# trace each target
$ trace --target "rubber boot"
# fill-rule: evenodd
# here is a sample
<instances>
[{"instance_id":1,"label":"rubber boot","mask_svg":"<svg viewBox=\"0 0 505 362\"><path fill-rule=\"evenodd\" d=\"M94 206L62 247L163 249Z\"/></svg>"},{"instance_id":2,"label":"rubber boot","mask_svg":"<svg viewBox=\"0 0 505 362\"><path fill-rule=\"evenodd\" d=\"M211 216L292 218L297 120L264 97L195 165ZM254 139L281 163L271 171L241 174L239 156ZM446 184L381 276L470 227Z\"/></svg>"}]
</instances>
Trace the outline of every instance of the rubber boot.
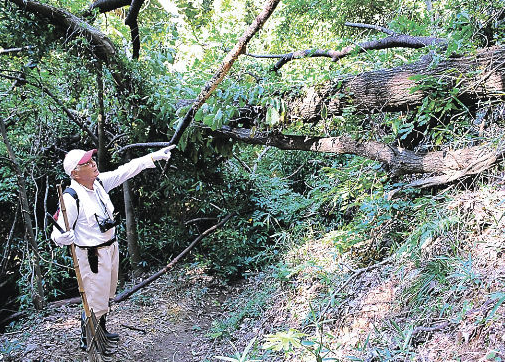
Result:
<instances>
[{"instance_id":1,"label":"rubber boot","mask_svg":"<svg viewBox=\"0 0 505 362\"><path fill-rule=\"evenodd\" d=\"M101 327L104 332L105 336L107 339L116 341L119 340L119 334L113 333L108 332L106 328L106 314L105 314L100 317L99 323Z\"/></svg>"},{"instance_id":2,"label":"rubber boot","mask_svg":"<svg viewBox=\"0 0 505 362\"><path fill-rule=\"evenodd\" d=\"M85 327L86 319L85 314L86 313L82 312L80 320L81 320L81 329L80 344L80 348L84 351L88 350L87 349L86 330L86 325Z\"/></svg>"}]
</instances>

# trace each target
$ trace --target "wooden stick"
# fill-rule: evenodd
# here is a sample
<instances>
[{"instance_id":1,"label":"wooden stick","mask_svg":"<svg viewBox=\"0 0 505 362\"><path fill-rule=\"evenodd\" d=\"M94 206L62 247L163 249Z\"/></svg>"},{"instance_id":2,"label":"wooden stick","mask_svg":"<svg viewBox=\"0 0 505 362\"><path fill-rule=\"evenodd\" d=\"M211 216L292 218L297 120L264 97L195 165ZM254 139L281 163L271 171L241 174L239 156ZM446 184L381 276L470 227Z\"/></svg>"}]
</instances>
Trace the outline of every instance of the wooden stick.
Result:
<instances>
[{"instance_id":1,"label":"wooden stick","mask_svg":"<svg viewBox=\"0 0 505 362\"><path fill-rule=\"evenodd\" d=\"M215 225L205 231L200 235L180 254L173 260L161 271L165 272L158 272L144 281L138 284L131 289L120 294L116 296L113 302L117 303L123 301L140 289L145 286L149 284L160 276L165 273L179 260L192 248L202 239L226 223L233 214L233 213L226 216L222 221ZM77 304L81 299L78 297L71 298L55 301L48 304L49 307L56 308L66 305L73 304ZM1 322L9 321L23 316L27 313L23 311L14 314ZM148 282L146 281L151 280Z\"/></svg>"},{"instance_id":2,"label":"wooden stick","mask_svg":"<svg viewBox=\"0 0 505 362\"><path fill-rule=\"evenodd\" d=\"M147 331L144 329L139 328L132 326L122 323L121 322L121 326L122 326L129 329L141 332L144 334L147 334Z\"/></svg>"},{"instance_id":3,"label":"wooden stick","mask_svg":"<svg viewBox=\"0 0 505 362\"><path fill-rule=\"evenodd\" d=\"M91 314L84 289L82 278L75 250L75 245L73 242L70 247L72 257L77 280L78 284L79 291L83 304L85 313L87 318L89 318ZM58 183L57 187L60 203L60 210L63 216L66 231L70 231L70 228L67 215L66 208L63 197L62 185ZM91 327L94 329L94 326Z\"/></svg>"}]
</instances>

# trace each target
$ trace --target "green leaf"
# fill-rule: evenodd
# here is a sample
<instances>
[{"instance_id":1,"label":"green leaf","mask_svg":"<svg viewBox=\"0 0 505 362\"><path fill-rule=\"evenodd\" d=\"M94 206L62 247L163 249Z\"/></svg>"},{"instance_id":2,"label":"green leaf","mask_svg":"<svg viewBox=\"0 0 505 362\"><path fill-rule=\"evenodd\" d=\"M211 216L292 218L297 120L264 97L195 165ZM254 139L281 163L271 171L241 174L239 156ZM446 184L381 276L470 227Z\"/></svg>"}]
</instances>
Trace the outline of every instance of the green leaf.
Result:
<instances>
[{"instance_id":1,"label":"green leaf","mask_svg":"<svg viewBox=\"0 0 505 362\"><path fill-rule=\"evenodd\" d=\"M308 340L303 340L305 341L301 341L301 344L304 346L314 346L316 343L312 341Z\"/></svg>"},{"instance_id":2,"label":"green leaf","mask_svg":"<svg viewBox=\"0 0 505 362\"><path fill-rule=\"evenodd\" d=\"M497 310L505 300L505 293L497 293L498 297L499 295L500 297L495 305L487 317L485 321L486 322L488 322L493 317Z\"/></svg>"},{"instance_id":3,"label":"green leaf","mask_svg":"<svg viewBox=\"0 0 505 362\"><path fill-rule=\"evenodd\" d=\"M203 111L201 107L196 113L194 117L194 120L198 122L202 121L203 117Z\"/></svg>"},{"instance_id":4,"label":"green leaf","mask_svg":"<svg viewBox=\"0 0 505 362\"><path fill-rule=\"evenodd\" d=\"M214 115L212 114L208 114L203 117L203 123L208 126L212 126L214 122Z\"/></svg>"},{"instance_id":5,"label":"green leaf","mask_svg":"<svg viewBox=\"0 0 505 362\"><path fill-rule=\"evenodd\" d=\"M321 117L324 119L326 119L328 114L328 110L326 105L323 102L321 109Z\"/></svg>"},{"instance_id":6,"label":"green leaf","mask_svg":"<svg viewBox=\"0 0 505 362\"><path fill-rule=\"evenodd\" d=\"M293 348L300 347L302 346L300 340L302 337L307 336L303 333L301 333L291 328L288 332L279 332L275 334L270 334L265 337L266 341L262 347L264 349L278 351L289 351Z\"/></svg>"},{"instance_id":7,"label":"green leaf","mask_svg":"<svg viewBox=\"0 0 505 362\"><path fill-rule=\"evenodd\" d=\"M212 130L217 130L215 129L221 128L222 124L223 124L222 119L223 121L223 113L221 109L218 109L218 110L214 117L213 122L213 126L211 126Z\"/></svg>"}]
</instances>

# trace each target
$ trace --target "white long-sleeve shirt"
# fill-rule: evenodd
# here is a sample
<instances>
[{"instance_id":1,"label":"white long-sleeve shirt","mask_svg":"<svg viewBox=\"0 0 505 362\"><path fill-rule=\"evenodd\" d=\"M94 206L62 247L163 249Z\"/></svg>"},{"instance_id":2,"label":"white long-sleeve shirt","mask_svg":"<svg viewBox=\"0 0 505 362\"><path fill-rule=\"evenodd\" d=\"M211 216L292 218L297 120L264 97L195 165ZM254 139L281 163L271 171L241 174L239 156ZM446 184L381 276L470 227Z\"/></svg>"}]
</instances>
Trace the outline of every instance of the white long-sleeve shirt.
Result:
<instances>
[{"instance_id":1,"label":"white long-sleeve shirt","mask_svg":"<svg viewBox=\"0 0 505 362\"><path fill-rule=\"evenodd\" d=\"M64 200L68 221L71 229L75 223L74 233L75 237L75 245L83 247L90 247L102 244L110 240L115 237L115 226L103 233L100 230L95 215L95 213L100 221L107 217L113 218L114 208L108 194L110 190L118 186L128 179L133 177L145 169L155 167L154 163L149 154L135 159L119 167L113 171L100 173L99 178L103 186L96 179L92 190L80 184L76 181L72 179L70 187L75 190L79 199L79 210L77 210L77 203L73 196L67 193L62 194ZM57 222L65 230L64 220L63 216L59 215ZM55 227L50 237L54 240L54 236L60 233Z\"/></svg>"}]
</instances>

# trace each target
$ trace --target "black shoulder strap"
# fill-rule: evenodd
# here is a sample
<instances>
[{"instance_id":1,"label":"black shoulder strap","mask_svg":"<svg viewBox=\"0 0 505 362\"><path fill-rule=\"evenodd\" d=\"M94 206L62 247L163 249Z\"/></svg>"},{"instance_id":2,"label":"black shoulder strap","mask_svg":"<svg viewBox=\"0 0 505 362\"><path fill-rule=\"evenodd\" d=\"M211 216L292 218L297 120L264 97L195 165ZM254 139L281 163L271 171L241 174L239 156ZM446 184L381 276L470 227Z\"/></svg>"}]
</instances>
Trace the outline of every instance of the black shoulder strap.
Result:
<instances>
[{"instance_id":1,"label":"black shoulder strap","mask_svg":"<svg viewBox=\"0 0 505 362\"><path fill-rule=\"evenodd\" d=\"M102 187L103 189L104 187L102 180L101 180L97 177L96 179L100 184Z\"/></svg>"},{"instance_id":2,"label":"black shoulder strap","mask_svg":"<svg viewBox=\"0 0 505 362\"><path fill-rule=\"evenodd\" d=\"M77 216L73 226L72 229L75 229L75 225L77 221L77 219L79 215L79 200L78 196L76 192L73 188L69 187L67 187L64 191L63 193L67 193L71 195L76 201L77 212Z\"/></svg>"}]
</instances>

